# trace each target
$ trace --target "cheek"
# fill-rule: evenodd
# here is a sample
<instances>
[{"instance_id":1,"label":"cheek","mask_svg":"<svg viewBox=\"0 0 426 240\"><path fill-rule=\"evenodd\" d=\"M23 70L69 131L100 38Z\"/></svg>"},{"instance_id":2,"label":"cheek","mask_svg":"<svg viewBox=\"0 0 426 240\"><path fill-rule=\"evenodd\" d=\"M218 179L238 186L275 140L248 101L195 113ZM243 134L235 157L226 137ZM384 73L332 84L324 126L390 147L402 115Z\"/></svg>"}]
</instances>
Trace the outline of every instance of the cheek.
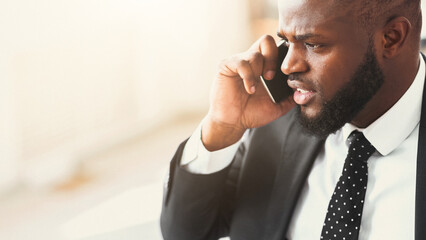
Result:
<instances>
[{"instance_id":1,"label":"cheek","mask_svg":"<svg viewBox=\"0 0 426 240\"><path fill-rule=\"evenodd\" d=\"M313 79L316 79L315 83L318 89L319 95L322 101L328 101L333 98L336 93L347 83L350 81L351 75L355 70L348 66L352 65L344 57L336 55L330 55L326 57L323 57L315 67L312 72L314 75Z\"/></svg>"}]
</instances>

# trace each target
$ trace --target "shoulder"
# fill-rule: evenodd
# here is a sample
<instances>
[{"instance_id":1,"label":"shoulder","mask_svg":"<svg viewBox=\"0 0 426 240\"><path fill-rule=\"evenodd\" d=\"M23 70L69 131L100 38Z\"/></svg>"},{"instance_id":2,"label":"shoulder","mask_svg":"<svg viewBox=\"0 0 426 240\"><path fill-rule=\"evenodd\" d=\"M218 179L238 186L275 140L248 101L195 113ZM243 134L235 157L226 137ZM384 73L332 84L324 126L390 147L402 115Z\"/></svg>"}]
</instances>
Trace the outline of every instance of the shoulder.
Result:
<instances>
[{"instance_id":1,"label":"shoulder","mask_svg":"<svg viewBox=\"0 0 426 240\"><path fill-rule=\"evenodd\" d=\"M270 141L276 141L281 142L285 139L289 137L289 134L297 136L304 133L301 126L297 119L297 108L293 108L290 112L278 119L262 127L251 130L250 135L250 140L260 139L264 139L263 140L267 139Z\"/></svg>"},{"instance_id":2,"label":"shoulder","mask_svg":"<svg viewBox=\"0 0 426 240\"><path fill-rule=\"evenodd\" d=\"M283 146L290 142L289 146L293 146L292 142L302 134L301 128L297 118L297 109L292 109L290 112L278 119L262 127L254 129L251 129L248 137L243 144L243 148L246 149L244 159L248 162L252 162L248 165L259 163L263 165L267 165L271 164L271 169L279 162L281 153Z\"/></svg>"}]
</instances>

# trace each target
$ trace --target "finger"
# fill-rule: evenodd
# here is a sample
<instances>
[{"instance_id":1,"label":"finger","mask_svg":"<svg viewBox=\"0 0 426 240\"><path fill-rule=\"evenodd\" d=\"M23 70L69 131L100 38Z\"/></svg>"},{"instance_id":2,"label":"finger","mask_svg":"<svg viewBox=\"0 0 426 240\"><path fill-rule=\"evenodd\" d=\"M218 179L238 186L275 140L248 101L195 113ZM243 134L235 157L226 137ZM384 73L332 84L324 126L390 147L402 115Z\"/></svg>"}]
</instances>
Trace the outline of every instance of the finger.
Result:
<instances>
[{"instance_id":1,"label":"finger","mask_svg":"<svg viewBox=\"0 0 426 240\"><path fill-rule=\"evenodd\" d=\"M265 79L270 80L274 77L277 69L278 48L273 37L269 35L265 35L258 40L258 47L257 51L261 53L263 57L264 61L263 66L262 75ZM253 47L257 46L256 45L255 43Z\"/></svg>"},{"instance_id":2,"label":"finger","mask_svg":"<svg viewBox=\"0 0 426 240\"><path fill-rule=\"evenodd\" d=\"M243 80L243 83L246 91L250 94L254 94L256 90L256 81L257 83L255 76L248 60L241 60L236 63L236 71Z\"/></svg>"},{"instance_id":3,"label":"finger","mask_svg":"<svg viewBox=\"0 0 426 240\"><path fill-rule=\"evenodd\" d=\"M249 58L247 53L236 55L235 56L224 61L222 63L220 66L221 70L220 69L220 74L224 76L229 78L233 78L238 77L238 79L242 79L244 87L247 93L252 94L256 91L256 85L258 81L260 74L256 75L252 68L251 63L250 64L251 59ZM260 68L262 66L260 63Z\"/></svg>"},{"instance_id":4,"label":"finger","mask_svg":"<svg viewBox=\"0 0 426 240\"><path fill-rule=\"evenodd\" d=\"M262 75L264 60L263 56L260 52L256 51L246 52L244 59L248 61L249 62L254 75L256 79L259 79L260 75Z\"/></svg>"}]
</instances>

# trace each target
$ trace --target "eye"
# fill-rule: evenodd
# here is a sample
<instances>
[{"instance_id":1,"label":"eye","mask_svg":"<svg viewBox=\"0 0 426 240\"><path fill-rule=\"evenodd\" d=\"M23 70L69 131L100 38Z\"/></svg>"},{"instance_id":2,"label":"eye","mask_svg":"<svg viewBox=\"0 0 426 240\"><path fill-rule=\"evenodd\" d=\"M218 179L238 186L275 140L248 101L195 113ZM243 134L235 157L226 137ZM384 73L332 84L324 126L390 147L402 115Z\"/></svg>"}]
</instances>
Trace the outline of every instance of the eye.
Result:
<instances>
[{"instance_id":1,"label":"eye","mask_svg":"<svg viewBox=\"0 0 426 240\"><path fill-rule=\"evenodd\" d=\"M310 43L306 42L303 44L308 48L313 49L317 49L322 47L324 45L314 43Z\"/></svg>"}]
</instances>

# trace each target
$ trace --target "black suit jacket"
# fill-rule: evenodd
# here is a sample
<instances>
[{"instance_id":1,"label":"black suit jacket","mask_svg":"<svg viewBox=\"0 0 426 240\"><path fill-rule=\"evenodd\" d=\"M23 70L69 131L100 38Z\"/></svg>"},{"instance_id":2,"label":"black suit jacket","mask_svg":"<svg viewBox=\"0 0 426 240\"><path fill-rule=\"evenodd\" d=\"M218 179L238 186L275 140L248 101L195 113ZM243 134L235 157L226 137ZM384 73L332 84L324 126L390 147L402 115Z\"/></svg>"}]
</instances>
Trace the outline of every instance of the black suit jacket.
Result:
<instances>
[{"instance_id":1,"label":"black suit jacket","mask_svg":"<svg viewBox=\"0 0 426 240\"><path fill-rule=\"evenodd\" d=\"M192 174L179 167L180 160L185 142L180 145L171 163L169 181L165 188L161 221L161 228L165 240L201 240L216 239L230 235L232 240L284 240L296 204L303 186L319 151L323 146L324 141L306 134L302 131L301 127L295 118L295 109L283 117L264 127L253 130L250 134L248 143L240 147L231 165L225 169L216 173L207 175ZM423 97L418 146L416 185L415 222L415 240L426 240L426 97Z\"/></svg>"}]
</instances>

